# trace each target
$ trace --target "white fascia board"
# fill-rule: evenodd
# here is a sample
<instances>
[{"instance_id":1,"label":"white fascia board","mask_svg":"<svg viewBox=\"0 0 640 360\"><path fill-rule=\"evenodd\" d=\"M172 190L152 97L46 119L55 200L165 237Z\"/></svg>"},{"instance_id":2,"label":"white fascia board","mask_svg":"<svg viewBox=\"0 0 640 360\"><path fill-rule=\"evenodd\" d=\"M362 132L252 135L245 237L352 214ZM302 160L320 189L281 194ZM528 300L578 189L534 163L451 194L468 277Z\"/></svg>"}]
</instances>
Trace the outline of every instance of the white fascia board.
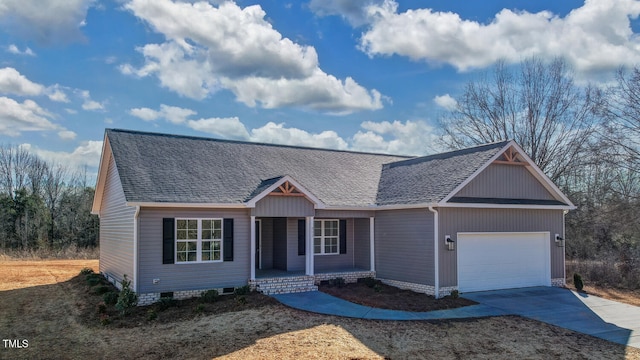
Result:
<instances>
[{"instance_id":1,"label":"white fascia board","mask_svg":"<svg viewBox=\"0 0 640 360\"><path fill-rule=\"evenodd\" d=\"M324 203L301 185L289 175L285 175L279 180L245 203L246 207L253 208L255 207L256 203L268 195L276 189L283 184L288 181L309 200L313 203L316 209L325 209L326 207Z\"/></svg>"},{"instance_id":2,"label":"white fascia board","mask_svg":"<svg viewBox=\"0 0 640 360\"><path fill-rule=\"evenodd\" d=\"M411 209L419 209L440 206L436 203L420 203L416 204L404 204L384 205L380 205L369 209L372 210L388 210Z\"/></svg>"},{"instance_id":3,"label":"white fascia board","mask_svg":"<svg viewBox=\"0 0 640 360\"><path fill-rule=\"evenodd\" d=\"M112 154L108 139L105 132L102 149L100 161L98 170L96 186L94 193L94 198L92 204L91 214L95 215L99 215L100 210L105 186L109 163Z\"/></svg>"},{"instance_id":4,"label":"white fascia board","mask_svg":"<svg viewBox=\"0 0 640 360\"><path fill-rule=\"evenodd\" d=\"M554 210L574 210L576 207L572 205L546 205L524 204L502 204L480 203L439 203L436 207L443 208L480 208L503 209L531 209Z\"/></svg>"},{"instance_id":5,"label":"white fascia board","mask_svg":"<svg viewBox=\"0 0 640 360\"><path fill-rule=\"evenodd\" d=\"M142 207L163 208L161 207L170 208L226 208L241 209L245 209L248 207L244 204L215 203L182 203L160 202L127 202L126 205L132 207L138 206Z\"/></svg>"}]
</instances>

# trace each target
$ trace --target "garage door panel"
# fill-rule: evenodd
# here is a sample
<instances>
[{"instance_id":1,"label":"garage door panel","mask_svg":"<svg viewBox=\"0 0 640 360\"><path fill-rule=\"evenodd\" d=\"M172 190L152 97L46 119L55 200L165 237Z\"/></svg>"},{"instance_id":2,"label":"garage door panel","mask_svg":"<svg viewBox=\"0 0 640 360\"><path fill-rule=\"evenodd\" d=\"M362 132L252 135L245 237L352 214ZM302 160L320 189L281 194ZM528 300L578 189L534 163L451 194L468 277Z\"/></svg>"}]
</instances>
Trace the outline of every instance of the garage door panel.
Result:
<instances>
[{"instance_id":1,"label":"garage door panel","mask_svg":"<svg viewBox=\"0 0 640 360\"><path fill-rule=\"evenodd\" d=\"M531 286L550 285L550 276L549 233L459 233L457 237L458 247L458 286L461 292L467 291L478 291Z\"/></svg>"}]
</instances>

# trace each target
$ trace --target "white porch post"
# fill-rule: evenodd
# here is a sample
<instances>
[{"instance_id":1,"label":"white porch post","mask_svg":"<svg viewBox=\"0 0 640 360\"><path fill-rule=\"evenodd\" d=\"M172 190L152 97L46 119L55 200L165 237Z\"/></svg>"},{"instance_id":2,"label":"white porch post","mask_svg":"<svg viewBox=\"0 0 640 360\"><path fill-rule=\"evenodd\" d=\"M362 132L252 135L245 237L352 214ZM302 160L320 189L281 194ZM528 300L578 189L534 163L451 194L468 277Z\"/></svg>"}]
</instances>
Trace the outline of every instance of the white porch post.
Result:
<instances>
[{"instance_id":1,"label":"white porch post","mask_svg":"<svg viewBox=\"0 0 640 360\"><path fill-rule=\"evenodd\" d=\"M306 240L305 238L306 250L305 252L306 256L306 275L310 276L314 276L314 252L313 239L314 219L313 215L306 217Z\"/></svg>"},{"instance_id":2,"label":"white porch post","mask_svg":"<svg viewBox=\"0 0 640 360\"><path fill-rule=\"evenodd\" d=\"M374 224L374 217L370 217L370 271L375 271L375 246L374 242L375 238L374 231L375 227Z\"/></svg>"},{"instance_id":3,"label":"white porch post","mask_svg":"<svg viewBox=\"0 0 640 360\"><path fill-rule=\"evenodd\" d=\"M256 250L255 252L256 246L255 227L255 223L256 217L254 216L250 216L251 220L250 221L250 280L255 280L255 262Z\"/></svg>"}]
</instances>

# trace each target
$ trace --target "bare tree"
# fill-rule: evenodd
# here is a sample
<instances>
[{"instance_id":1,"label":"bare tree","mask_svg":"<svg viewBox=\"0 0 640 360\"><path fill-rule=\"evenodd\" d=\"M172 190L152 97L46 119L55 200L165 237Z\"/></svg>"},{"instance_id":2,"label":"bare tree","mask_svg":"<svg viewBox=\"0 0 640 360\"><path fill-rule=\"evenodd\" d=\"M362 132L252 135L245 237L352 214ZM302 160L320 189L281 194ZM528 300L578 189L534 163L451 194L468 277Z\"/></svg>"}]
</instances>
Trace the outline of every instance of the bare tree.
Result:
<instances>
[{"instance_id":1,"label":"bare tree","mask_svg":"<svg viewBox=\"0 0 640 360\"><path fill-rule=\"evenodd\" d=\"M49 242L52 243L55 237L55 226L59 201L63 193L68 172L67 168L61 165L51 166L46 175L44 182L44 201L49 211L50 219L50 227Z\"/></svg>"},{"instance_id":2,"label":"bare tree","mask_svg":"<svg viewBox=\"0 0 640 360\"><path fill-rule=\"evenodd\" d=\"M584 159L583 155L595 130L596 115L595 110L599 100L599 92L589 87L583 89L574 84L570 70L565 61L559 58L547 63L537 58L529 58L522 62L518 69L513 69L502 62L498 63L491 74L486 74L480 80L468 82L463 93L457 100L457 107L440 121L445 134L443 140L447 146L453 149L510 139L514 139L552 180L557 180L574 168Z\"/></svg>"}]
</instances>

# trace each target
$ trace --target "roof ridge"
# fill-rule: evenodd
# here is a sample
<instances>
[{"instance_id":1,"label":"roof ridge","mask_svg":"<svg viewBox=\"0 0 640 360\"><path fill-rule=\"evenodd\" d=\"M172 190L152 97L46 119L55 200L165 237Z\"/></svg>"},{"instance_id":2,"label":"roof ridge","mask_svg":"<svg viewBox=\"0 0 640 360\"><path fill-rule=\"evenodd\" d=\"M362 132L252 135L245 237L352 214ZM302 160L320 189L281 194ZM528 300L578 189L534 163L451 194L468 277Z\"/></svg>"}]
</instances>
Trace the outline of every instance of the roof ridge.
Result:
<instances>
[{"instance_id":1,"label":"roof ridge","mask_svg":"<svg viewBox=\"0 0 640 360\"><path fill-rule=\"evenodd\" d=\"M210 137L189 135L182 135L153 132L134 130L110 128L105 128L106 133L112 132L133 134L149 136L153 136L182 139L186 139L230 143L252 145L277 147L295 149L310 150L336 152L356 154L367 155L394 157L412 159L416 156L393 154L387 154L381 153L334 149L317 147L279 144L260 142L256 142L236 140L222 139Z\"/></svg>"},{"instance_id":2,"label":"roof ridge","mask_svg":"<svg viewBox=\"0 0 640 360\"><path fill-rule=\"evenodd\" d=\"M387 169L399 166L413 165L432 160L440 160L463 155L469 154L494 148L503 147L513 140L504 140L491 143L478 145L466 148L419 157L388 163L383 165L383 169Z\"/></svg>"}]
</instances>

